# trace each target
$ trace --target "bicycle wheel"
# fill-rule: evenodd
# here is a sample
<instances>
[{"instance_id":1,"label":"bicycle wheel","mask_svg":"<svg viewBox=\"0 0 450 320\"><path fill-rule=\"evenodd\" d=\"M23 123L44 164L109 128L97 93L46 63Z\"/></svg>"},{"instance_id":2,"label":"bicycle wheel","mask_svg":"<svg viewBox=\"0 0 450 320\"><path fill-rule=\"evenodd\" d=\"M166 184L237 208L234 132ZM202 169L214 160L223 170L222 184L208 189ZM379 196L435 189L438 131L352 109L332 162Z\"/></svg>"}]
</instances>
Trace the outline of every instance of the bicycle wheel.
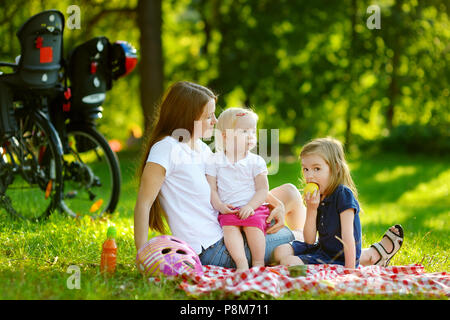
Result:
<instances>
[{"instance_id":1,"label":"bicycle wheel","mask_svg":"<svg viewBox=\"0 0 450 320\"><path fill-rule=\"evenodd\" d=\"M59 201L62 189L62 164L61 160L62 150L59 138L54 128L47 118L39 111L22 110L16 111L18 126L17 134L3 142L0 147L0 206L14 217L33 220L35 221L46 217L52 213Z\"/></svg>"},{"instance_id":2,"label":"bicycle wheel","mask_svg":"<svg viewBox=\"0 0 450 320\"><path fill-rule=\"evenodd\" d=\"M105 138L92 126L85 124L72 124L67 127L67 135L69 151L63 155L63 195L61 203L62 209L68 214L76 217L78 216L89 215L96 218L106 213L113 213L118 203L120 193L121 177L118 160Z\"/></svg>"}]
</instances>

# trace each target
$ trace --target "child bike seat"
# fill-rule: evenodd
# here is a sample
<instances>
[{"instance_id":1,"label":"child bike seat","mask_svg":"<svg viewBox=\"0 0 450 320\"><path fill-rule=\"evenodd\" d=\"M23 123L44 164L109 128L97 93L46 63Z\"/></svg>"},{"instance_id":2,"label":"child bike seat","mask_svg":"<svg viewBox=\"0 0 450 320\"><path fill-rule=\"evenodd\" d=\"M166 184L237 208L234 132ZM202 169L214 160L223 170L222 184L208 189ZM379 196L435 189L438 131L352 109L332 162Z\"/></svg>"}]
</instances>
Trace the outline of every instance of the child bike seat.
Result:
<instances>
[{"instance_id":1,"label":"child bike seat","mask_svg":"<svg viewBox=\"0 0 450 320\"><path fill-rule=\"evenodd\" d=\"M63 14L57 10L47 10L33 16L22 25L17 33L21 47L21 56L16 68L13 64L2 63L1 65L14 67L15 72L11 74L4 74L0 75L0 80L12 85L32 89L45 89L53 87L58 81L58 73L61 67L62 60L64 20Z\"/></svg>"}]
</instances>

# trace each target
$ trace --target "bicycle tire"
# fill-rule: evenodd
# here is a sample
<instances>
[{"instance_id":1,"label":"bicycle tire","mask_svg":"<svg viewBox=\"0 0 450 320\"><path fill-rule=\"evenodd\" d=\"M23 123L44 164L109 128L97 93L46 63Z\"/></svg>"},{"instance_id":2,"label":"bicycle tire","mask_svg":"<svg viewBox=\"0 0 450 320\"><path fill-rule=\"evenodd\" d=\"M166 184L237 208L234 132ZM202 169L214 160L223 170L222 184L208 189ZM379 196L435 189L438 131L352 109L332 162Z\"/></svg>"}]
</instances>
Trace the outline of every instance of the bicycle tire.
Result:
<instances>
[{"instance_id":1,"label":"bicycle tire","mask_svg":"<svg viewBox=\"0 0 450 320\"><path fill-rule=\"evenodd\" d=\"M76 137L76 136L88 139L83 142L90 141L91 145L84 146L75 138L76 147L70 147L72 151L77 153L81 157L80 153L85 153L91 151L92 146L97 145L103 153L108 165L108 169L110 176L110 185L111 189L105 206L103 206L99 212L92 212L85 207L79 206L67 196L69 192L72 192L69 185L73 175L69 172L71 164L67 159L67 153L64 155L63 162L64 171L63 176L63 191L60 203L62 210L70 216L77 217L86 214L94 218L98 218L105 213L114 213L119 200L121 185L121 175L119 163L117 156L111 149L108 142L98 130L89 124L79 123L75 123L67 125L67 136L69 140L71 136ZM86 175L94 175L95 178L99 178L91 165L87 165L84 163L81 164ZM97 193L94 199L90 199L90 204L86 198L78 202L84 201L91 210L99 197ZM79 197L83 199L82 189L79 196L76 189L77 194L73 198ZM101 198L103 203L103 198Z\"/></svg>"},{"instance_id":2,"label":"bicycle tire","mask_svg":"<svg viewBox=\"0 0 450 320\"><path fill-rule=\"evenodd\" d=\"M42 112L38 110L21 110L16 112L19 127L16 135L8 140L9 146L2 145L5 151L1 160L1 164L5 170L11 169L14 165L16 170L9 170L9 174L15 175L7 186L2 186L6 190L0 190L0 206L4 208L12 217L34 221L38 221L47 217L56 209L61 197L62 187L62 157L62 146L57 133L52 124ZM25 139L34 142L43 137L48 137L47 145L40 145L40 149L30 150L37 146L32 143L28 146L24 143ZM14 195L15 190L34 189L43 194L45 199L43 201L40 197L36 197L36 192L24 191L18 196ZM38 205L38 201L42 201L43 206L43 210L39 210ZM19 179L18 187L12 185L13 181ZM12 142L16 144L14 147L11 146ZM21 152L20 156L17 156L17 152ZM31 131L27 126L31 126Z\"/></svg>"}]
</instances>

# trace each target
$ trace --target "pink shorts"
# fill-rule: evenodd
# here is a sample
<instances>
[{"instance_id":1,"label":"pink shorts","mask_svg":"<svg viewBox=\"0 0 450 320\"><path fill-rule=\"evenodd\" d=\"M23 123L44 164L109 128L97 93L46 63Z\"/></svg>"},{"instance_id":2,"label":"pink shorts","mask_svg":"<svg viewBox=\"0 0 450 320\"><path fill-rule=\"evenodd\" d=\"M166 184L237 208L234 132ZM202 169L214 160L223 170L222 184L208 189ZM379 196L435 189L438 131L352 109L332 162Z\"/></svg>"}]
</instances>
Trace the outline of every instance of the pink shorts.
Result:
<instances>
[{"instance_id":1,"label":"pink shorts","mask_svg":"<svg viewBox=\"0 0 450 320\"><path fill-rule=\"evenodd\" d=\"M263 231L266 235L266 230L268 226L266 220L270 213L269 207L265 205L261 205L261 206L254 210L254 214L245 219L240 219L237 214L219 214L218 219L219 222L222 227L230 225L233 226L244 226L257 227ZM237 207L233 209L240 209Z\"/></svg>"}]
</instances>

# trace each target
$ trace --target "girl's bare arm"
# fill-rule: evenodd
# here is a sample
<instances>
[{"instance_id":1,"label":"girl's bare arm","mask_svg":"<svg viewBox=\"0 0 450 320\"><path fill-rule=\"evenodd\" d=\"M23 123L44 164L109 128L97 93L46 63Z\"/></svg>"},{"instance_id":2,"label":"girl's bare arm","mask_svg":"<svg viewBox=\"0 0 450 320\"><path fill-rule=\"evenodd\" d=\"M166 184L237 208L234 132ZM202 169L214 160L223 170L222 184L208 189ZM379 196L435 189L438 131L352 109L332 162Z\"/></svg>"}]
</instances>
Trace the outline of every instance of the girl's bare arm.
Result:
<instances>
[{"instance_id":1,"label":"girl's bare arm","mask_svg":"<svg viewBox=\"0 0 450 320\"><path fill-rule=\"evenodd\" d=\"M317 230L316 222L317 214L317 209L320 202L320 193L316 190L311 196L310 192L305 195L306 209L307 207L305 225L303 231L304 241L309 244L314 244L316 240Z\"/></svg>"},{"instance_id":2,"label":"girl's bare arm","mask_svg":"<svg viewBox=\"0 0 450 320\"><path fill-rule=\"evenodd\" d=\"M354 209L348 209L340 213L341 228L341 232L344 249L345 261L345 268L355 268L356 253L355 242L353 231L353 222L355 213Z\"/></svg>"},{"instance_id":3,"label":"girl's bare arm","mask_svg":"<svg viewBox=\"0 0 450 320\"><path fill-rule=\"evenodd\" d=\"M269 186L268 179L266 174L260 174L255 177L255 193L254 195L247 205L251 206L254 210L260 206L265 202L269 192Z\"/></svg>"},{"instance_id":4,"label":"girl's bare arm","mask_svg":"<svg viewBox=\"0 0 450 320\"><path fill-rule=\"evenodd\" d=\"M254 178L255 184L255 193L251 200L245 205L241 207L239 211L239 215L241 219L245 219L252 214L254 214L254 210L256 209L264 203L267 197L269 190L269 186L268 182L267 175L262 173L258 175Z\"/></svg>"}]
</instances>

